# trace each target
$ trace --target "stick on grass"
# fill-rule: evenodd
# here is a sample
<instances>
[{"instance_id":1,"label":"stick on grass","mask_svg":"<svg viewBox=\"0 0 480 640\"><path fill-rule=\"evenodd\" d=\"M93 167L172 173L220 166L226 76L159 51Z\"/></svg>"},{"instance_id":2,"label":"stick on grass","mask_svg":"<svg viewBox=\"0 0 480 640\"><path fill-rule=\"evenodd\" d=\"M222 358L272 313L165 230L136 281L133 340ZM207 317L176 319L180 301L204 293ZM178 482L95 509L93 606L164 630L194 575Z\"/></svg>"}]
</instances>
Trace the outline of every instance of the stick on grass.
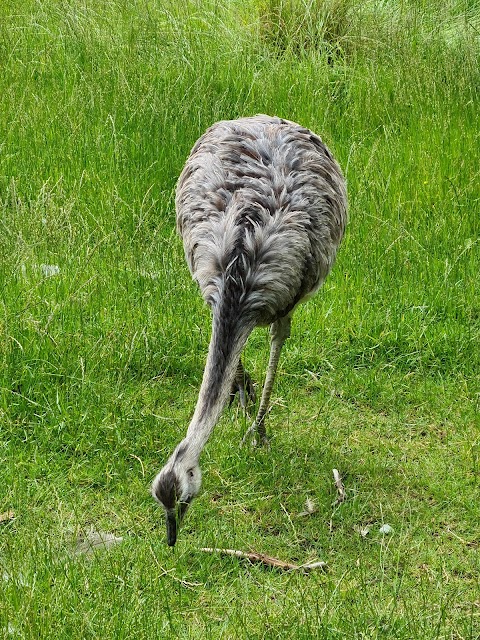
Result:
<instances>
[{"instance_id":1,"label":"stick on grass","mask_svg":"<svg viewBox=\"0 0 480 640\"><path fill-rule=\"evenodd\" d=\"M320 561L298 565L280 560L262 553L252 552L244 552L239 550L215 548L200 548L201 551L209 553L219 553L224 555L228 555L243 559L247 559L252 563L260 563L266 565L266 566L288 571L295 570L302 570L309 571L315 569L327 570L327 562Z\"/></svg>"},{"instance_id":2,"label":"stick on grass","mask_svg":"<svg viewBox=\"0 0 480 640\"><path fill-rule=\"evenodd\" d=\"M335 485L337 490L337 498L334 504L339 504L343 503L346 499L346 494L344 486L339 472L337 469L333 469L333 473Z\"/></svg>"}]
</instances>

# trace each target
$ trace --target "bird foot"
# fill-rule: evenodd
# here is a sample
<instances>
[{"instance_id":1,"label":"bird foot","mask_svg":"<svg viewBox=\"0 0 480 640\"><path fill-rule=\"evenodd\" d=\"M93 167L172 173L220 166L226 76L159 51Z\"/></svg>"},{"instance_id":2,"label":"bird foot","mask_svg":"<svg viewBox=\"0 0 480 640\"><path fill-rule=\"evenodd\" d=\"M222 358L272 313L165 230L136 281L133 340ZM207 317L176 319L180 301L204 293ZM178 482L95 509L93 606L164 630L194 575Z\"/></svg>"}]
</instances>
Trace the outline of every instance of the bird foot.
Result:
<instances>
[{"instance_id":1,"label":"bird foot","mask_svg":"<svg viewBox=\"0 0 480 640\"><path fill-rule=\"evenodd\" d=\"M253 447L257 447L261 446L267 449L270 449L270 442L264 430L265 429L259 429L257 424L255 421L249 428L244 435L241 441L240 445L241 447L245 446L250 437L252 438L251 443Z\"/></svg>"},{"instance_id":2,"label":"bird foot","mask_svg":"<svg viewBox=\"0 0 480 640\"><path fill-rule=\"evenodd\" d=\"M269 438L265 435L261 436L257 434L258 435L254 437L252 441L252 446L256 448L262 447L266 450L270 450L270 442Z\"/></svg>"},{"instance_id":3,"label":"bird foot","mask_svg":"<svg viewBox=\"0 0 480 640\"><path fill-rule=\"evenodd\" d=\"M239 402L242 409L246 410L248 404L254 405L256 399L256 395L253 381L247 372L243 372L241 379L238 375L233 382L230 394L230 406L234 401L236 396L238 393Z\"/></svg>"}]
</instances>

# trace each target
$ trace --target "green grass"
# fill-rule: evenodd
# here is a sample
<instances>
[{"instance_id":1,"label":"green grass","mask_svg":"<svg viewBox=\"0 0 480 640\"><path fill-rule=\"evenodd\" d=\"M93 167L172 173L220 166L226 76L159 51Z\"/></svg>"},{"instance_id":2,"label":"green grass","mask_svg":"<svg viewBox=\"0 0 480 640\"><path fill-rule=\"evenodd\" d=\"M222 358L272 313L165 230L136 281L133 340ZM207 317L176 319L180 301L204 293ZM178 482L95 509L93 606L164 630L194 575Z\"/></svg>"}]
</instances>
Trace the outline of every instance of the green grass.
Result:
<instances>
[{"instance_id":1,"label":"green grass","mask_svg":"<svg viewBox=\"0 0 480 640\"><path fill-rule=\"evenodd\" d=\"M0 512L14 511L16 518L0 523L0 638L239 638L478 639L480 632L479 235L479 168L480 4L474 0L428 1L224 2L6 0L0 7ZM176 179L194 141L213 121L261 112L288 117L320 133L347 173L351 222L334 270L318 297L296 311L291 339L285 347L268 425L272 450L239 450L237 445L247 425L238 408L227 409L203 455L204 490L188 514L174 552L166 547L162 515L148 494L149 483L184 432L193 411L209 338L209 316L190 278L174 228L173 192ZM300 564L316 558L329 562L328 573L282 573L199 551L203 545L258 551ZM92 528L124 537L121 545L90 557L73 554L78 533ZM266 331L257 331L248 343L245 363L257 382L263 379L268 351ZM348 500L336 507L332 468L342 471ZM316 513L300 518L307 497L315 501ZM390 536L378 532L384 522L394 527ZM51 277L45 265L59 267Z\"/></svg>"}]
</instances>

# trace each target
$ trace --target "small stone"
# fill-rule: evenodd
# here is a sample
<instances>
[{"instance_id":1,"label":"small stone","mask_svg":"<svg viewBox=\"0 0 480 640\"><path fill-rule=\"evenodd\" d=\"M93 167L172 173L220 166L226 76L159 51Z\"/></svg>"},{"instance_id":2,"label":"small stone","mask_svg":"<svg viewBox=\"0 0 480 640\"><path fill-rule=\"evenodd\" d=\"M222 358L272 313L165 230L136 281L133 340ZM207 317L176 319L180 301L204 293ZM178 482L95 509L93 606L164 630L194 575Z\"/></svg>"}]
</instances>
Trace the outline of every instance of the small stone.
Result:
<instances>
[{"instance_id":1,"label":"small stone","mask_svg":"<svg viewBox=\"0 0 480 640\"><path fill-rule=\"evenodd\" d=\"M380 527L379 532L386 535L393 533L393 529L389 524L385 524Z\"/></svg>"}]
</instances>

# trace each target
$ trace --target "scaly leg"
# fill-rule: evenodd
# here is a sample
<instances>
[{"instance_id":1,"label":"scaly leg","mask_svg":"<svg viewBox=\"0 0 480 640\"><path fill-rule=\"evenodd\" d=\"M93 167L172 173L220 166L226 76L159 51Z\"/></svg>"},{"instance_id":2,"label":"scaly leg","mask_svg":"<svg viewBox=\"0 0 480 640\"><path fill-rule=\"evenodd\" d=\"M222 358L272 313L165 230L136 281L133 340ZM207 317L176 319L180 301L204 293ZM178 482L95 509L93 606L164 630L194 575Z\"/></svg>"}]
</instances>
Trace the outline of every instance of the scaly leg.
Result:
<instances>
[{"instance_id":1,"label":"scaly leg","mask_svg":"<svg viewBox=\"0 0 480 640\"><path fill-rule=\"evenodd\" d=\"M291 318L287 316L273 323L270 330L271 339L270 354L268 366L259 409L254 422L247 431L242 440L242 444L244 444L249 435L255 432L260 442L264 444L268 443L264 422L269 405L272 390L280 356L281 350L286 339L290 336Z\"/></svg>"},{"instance_id":2,"label":"scaly leg","mask_svg":"<svg viewBox=\"0 0 480 640\"><path fill-rule=\"evenodd\" d=\"M249 403L254 404L256 398L253 383L248 373L246 372L240 359L230 395L230 405L232 404L238 392L240 405L245 411Z\"/></svg>"}]
</instances>

